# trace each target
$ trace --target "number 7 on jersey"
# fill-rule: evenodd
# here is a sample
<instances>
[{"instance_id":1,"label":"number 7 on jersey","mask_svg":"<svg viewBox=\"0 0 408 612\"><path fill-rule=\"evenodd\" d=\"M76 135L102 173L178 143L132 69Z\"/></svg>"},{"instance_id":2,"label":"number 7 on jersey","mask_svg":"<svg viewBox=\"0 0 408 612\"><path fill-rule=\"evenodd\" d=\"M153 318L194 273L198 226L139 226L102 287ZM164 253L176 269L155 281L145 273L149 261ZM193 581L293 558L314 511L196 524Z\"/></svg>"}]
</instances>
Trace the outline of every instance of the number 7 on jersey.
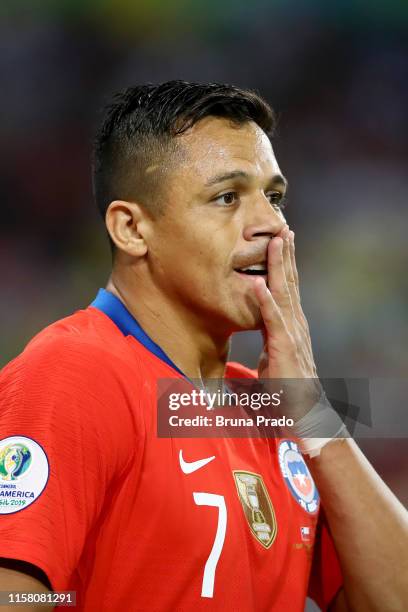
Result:
<instances>
[{"instance_id":1,"label":"number 7 on jersey","mask_svg":"<svg viewBox=\"0 0 408 612\"><path fill-rule=\"evenodd\" d=\"M193 497L196 504L200 506L205 505L219 508L217 529L214 542L209 556L205 564L202 585L201 597L212 598L214 592L215 572L222 550L225 538L227 519L227 511L224 496L202 492L194 492Z\"/></svg>"}]
</instances>

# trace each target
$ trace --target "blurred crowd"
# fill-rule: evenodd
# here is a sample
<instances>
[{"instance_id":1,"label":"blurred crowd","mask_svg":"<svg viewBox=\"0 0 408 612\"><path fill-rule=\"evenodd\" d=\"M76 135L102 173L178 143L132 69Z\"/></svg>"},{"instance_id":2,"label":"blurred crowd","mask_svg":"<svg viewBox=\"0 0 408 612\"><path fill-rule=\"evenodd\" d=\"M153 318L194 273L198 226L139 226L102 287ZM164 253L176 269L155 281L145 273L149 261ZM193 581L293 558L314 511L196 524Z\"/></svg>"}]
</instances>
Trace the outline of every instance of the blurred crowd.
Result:
<instances>
[{"instance_id":1,"label":"blurred crowd","mask_svg":"<svg viewBox=\"0 0 408 612\"><path fill-rule=\"evenodd\" d=\"M24 5L6 0L0 9L1 54L0 139L0 181L1 203L0 258L2 285L0 307L1 366L15 356L38 329L90 302L99 286L104 286L111 266L108 242L92 200L90 158L92 136L102 106L113 91L132 84L182 78L187 80L228 82L258 90L272 105L280 118L274 146L281 167L289 182L287 218L295 232L304 308L309 319L319 370L326 377L405 377L408 364L408 334L407 317L408 283L406 271L408 112L408 7L398 2L288 2L254 0L250 3L177 0L174 4L148 0L138 2L83 2L39 3L28 0ZM257 334L238 334L234 341L232 357L254 367L260 343Z\"/></svg>"}]
</instances>

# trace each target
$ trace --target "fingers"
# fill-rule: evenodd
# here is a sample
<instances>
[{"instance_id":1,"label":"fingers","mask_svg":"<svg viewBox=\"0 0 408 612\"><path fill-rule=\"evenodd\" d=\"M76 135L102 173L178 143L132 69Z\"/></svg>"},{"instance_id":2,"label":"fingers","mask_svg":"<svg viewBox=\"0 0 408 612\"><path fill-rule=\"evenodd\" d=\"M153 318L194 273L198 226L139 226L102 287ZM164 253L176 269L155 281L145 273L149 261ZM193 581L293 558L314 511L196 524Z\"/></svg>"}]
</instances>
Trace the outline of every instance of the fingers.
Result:
<instances>
[{"instance_id":1,"label":"fingers","mask_svg":"<svg viewBox=\"0 0 408 612\"><path fill-rule=\"evenodd\" d=\"M294 378L298 377L299 370L298 357L295 341L287 326L281 310L275 301L265 282L261 277L255 280L254 286L255 294L258 300L259 305L265 328L265 346L262 355L262 359L266 359L268 366L263 372L264 377Z\"/></svg>"},{"instance_id":2,"label":"fingers","mask_svg":"<svg viewBox=\"0 0 408 612\"><path fill-rule=\"evenodd\" d=\"M293 248L294 233L286 227L281 233L284 240L283 251L283 259L286 281L291 298L292 308L296 317L298 313L297 312L300 306L299 301L299 296L298 287L296 282L295 271L293 267L292 252L294 253Z\"/></svg>"},{"instance_id":3,"label":"fingers","mask_svg":"<svg viewBox=\"0 0 408 612\"><path fill-rule=\"evenodd\" d=\"M291 275L291 282L293 286L293 290L296 294L299 300L300 299L299 286L299 280L295 256L295 245L294 241L295 235L293 231L289 231L289 237L288 258L290 263Z\"/></svg>"},{"instance_id":4,"label":"fingers","mask_svg":"<svg viewBox=\"0 0 408 612\"><path fill-rule=\"evenodd\" d=\"M307 322L300 303L299 281L295 256L294 233L287 226L281 231L280 235L283 239L283 265L287 284L291 300L292 318L292 324L289 324L289 328L292 334L300 336L302 349L300 352L306 364L313 361L309 329Z\"/></svg>"},{"instance_id":5,"label":"fingers","mask_svg":"<svg viewBox=\"0 0 408 612\"><path fill-rule=\"evenodd\" d=\"M285 268L285 248L287 248L283 237L279 236L271 239L268 246L268 287L276 303L283 311L286 317L292 314L291 298L286 276L287 272Z\"/></svg>"},{"instance_id":6,"label":"fingers","mask_svg":"<svg viewBox=\"0 0 408 612\"><path fill-rule=\"evenodd\" d=\"M300 297L299 282L299 278L296 263L295 253L294 232L290 230L289 235L289 255L291 268L292 272L291 273L293 281L293 284L290 284L291 289L292 301L294 308L296 317L298 321L302 327L307 333L309 336L309 330L307 322L301 306Z\"/></svg>"},{"instance_id":7,"label":"fingers","mask_svg":"<svg viewBox=\"0 0 408 612\"><path fill-rule=\"evenodd\" d=\"M314 364L309 327L300 302L299 279L296 263L295 253L294 232L290 230L289 235L289 255L291 267L291 278L293 279L293 283L289 283L291 290L292 302L296 319L298 322L302 331L302 335L304 339L305 354L308 362Z\"/></svg>"},{"instance_id":8,"label":"fingers","mask_svg":"<svg viewBox=\"0 0 408 612\"><path fill-rule=\"evenodd\" d=\"M295 235L287 229L271 240L268 247L268 278L269 290L262 278L255 279L254 288L264 323L264 352L270 364L279 362L286 376L290 376L289 372L299 373L299 366L302 372L312 376L314 371L314 364L307 324L300 304L297 280L297 270L292 263L294 256L293 239Z\"/></svg>"},{"instance_id":9,"label":"fingers","mask_svg":"<svg viewBox=\"0 0 408 612\"><path fill-rule=\"evenodd\" d=\"M294 274L292 265L291 254L291 236L294 233L287 228L289 227L285 227L281 234L284 242L283 247L283 259L285 274L288 286L291 292L295 283Z\"/></svg>"},{"instance_id":10,"label":"fingers","mask_svg":"<svg viewBox=\"0 0 408 612\"><path fill-rule=\"evenodd\" d=\"M290 335L281 310L262 278L256 278L254 285L254 289L259 305L262 317L264 322L266 335L268 339L273 336L276 340L281 340L286 336Z\"/></svg>"},{"instance_id":11,"label":"fingers","mask_svg":"<svg viewBox=\"0 0 408 612\"><path fill-rule=\"evenodd\" d=\"M286 269L288 269L288 284L291 296L294 311L296 319L304 327L305 320L300 302L300 298L298 274L296 266L295 256L294 231L288 232Z\"/></svg>"}]
</instances>

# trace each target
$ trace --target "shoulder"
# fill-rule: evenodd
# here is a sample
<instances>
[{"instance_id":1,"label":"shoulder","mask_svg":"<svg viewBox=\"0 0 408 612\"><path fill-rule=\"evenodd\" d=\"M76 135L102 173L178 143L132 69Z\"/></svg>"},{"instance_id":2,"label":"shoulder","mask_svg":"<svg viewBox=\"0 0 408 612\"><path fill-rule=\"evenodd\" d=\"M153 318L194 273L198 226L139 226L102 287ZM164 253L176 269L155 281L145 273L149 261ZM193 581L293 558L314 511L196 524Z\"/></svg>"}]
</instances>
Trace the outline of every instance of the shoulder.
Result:
<instances>
[{"instance_id":1,"label":"shoulder","mask_svg":"<svg viewBox=\"0 0 408 612\"><path fill-rule=\"evenodd\" d=\"M93 308L88 308L79 311L48 326L41 331L30 341L22 352L4 368L1 373L3 377L23 371L27 373L36 372L41 368L43 375L47 372L55 372L74 366L78 372L96 370L104 364L115 365L115 355L119 358L126 345L124 338L120 331L104 314Z\"/></svg>"},{"instance_id":2,"label":"shoulder","mask_svg":"<svg viewBox=\"0 0 408 612\"><path fill-rule=\"evenodd\" d=\"M116 448L122 445L128 449L134 442L134 434L139 425L135 419L134 410L135 404L129 400L129 381L130 373L126 339L107 317L93 308L78 312L47 327L31 340L23 352L5 367L0 374L0 439L18 433L36 440L45 448L59 444L69 449L77 448L81 441L91 441L94 446L102 443L108 448ZM137 380L137 371L132 370L133 380Z\"/></svg>"},{"instance_id":3,"label":"shoulder","mask_svg":"<svg viewBox=\"0 0 408 612\"><path fill-rule=\"evenodd\" d=\"M126 382L129 378L128 343L118 328L101 312L93 308L87 308L54 323L43 330L31 340L21 354L8 364L0 373L1 400L9 406L26 405L30 402L46 407L53 403L77 405L107 405L111 407L118 404L118 395L125 395Z\"/></svg>"},{"instance_id":4,"label":"shoulder","mask_svg":"<svg viewBox=\"0 0 408 612\"><path fill-rule=\"evenodd\" d=\"M78 357L90 354L99 359L107 359L114 354L119 352L124 345L124 337L115 324L103 313L92 307L79 311L50 325L37 334L27 345L21 355L22 359L43 358L55 354L68 359L73 354Z\"/></svg>"}]
</instances>

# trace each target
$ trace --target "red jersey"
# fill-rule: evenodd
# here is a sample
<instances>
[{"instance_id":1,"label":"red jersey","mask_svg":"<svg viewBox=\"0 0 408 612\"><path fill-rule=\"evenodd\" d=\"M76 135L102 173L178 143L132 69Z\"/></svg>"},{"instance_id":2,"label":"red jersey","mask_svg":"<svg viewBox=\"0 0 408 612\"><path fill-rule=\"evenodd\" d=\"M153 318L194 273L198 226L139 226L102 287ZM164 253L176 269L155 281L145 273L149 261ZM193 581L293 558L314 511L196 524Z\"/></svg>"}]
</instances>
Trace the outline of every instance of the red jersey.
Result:
<instances>
[{"instance_id":1,"label":"red jersey","mask_svg":"<svg viewBox=\"0 0 408 612\"><path fill-rule=\"evenodd\" d=\"M76 590L78 611L137 611L303 611L308 591L325 610L343 582L328 530L318 518L318 495L310 474L294 442L271 439L157 438L156 385L158 378L182 378L182 374L140 328L118 299L103 290L94 305L46 328L29 343L23 353L2 370L0 381L0 556L33 563L46 573L54 590ZM254 376L249 370L237 364L227 364L227 377Z\"/></svg>"}]
</instances>

